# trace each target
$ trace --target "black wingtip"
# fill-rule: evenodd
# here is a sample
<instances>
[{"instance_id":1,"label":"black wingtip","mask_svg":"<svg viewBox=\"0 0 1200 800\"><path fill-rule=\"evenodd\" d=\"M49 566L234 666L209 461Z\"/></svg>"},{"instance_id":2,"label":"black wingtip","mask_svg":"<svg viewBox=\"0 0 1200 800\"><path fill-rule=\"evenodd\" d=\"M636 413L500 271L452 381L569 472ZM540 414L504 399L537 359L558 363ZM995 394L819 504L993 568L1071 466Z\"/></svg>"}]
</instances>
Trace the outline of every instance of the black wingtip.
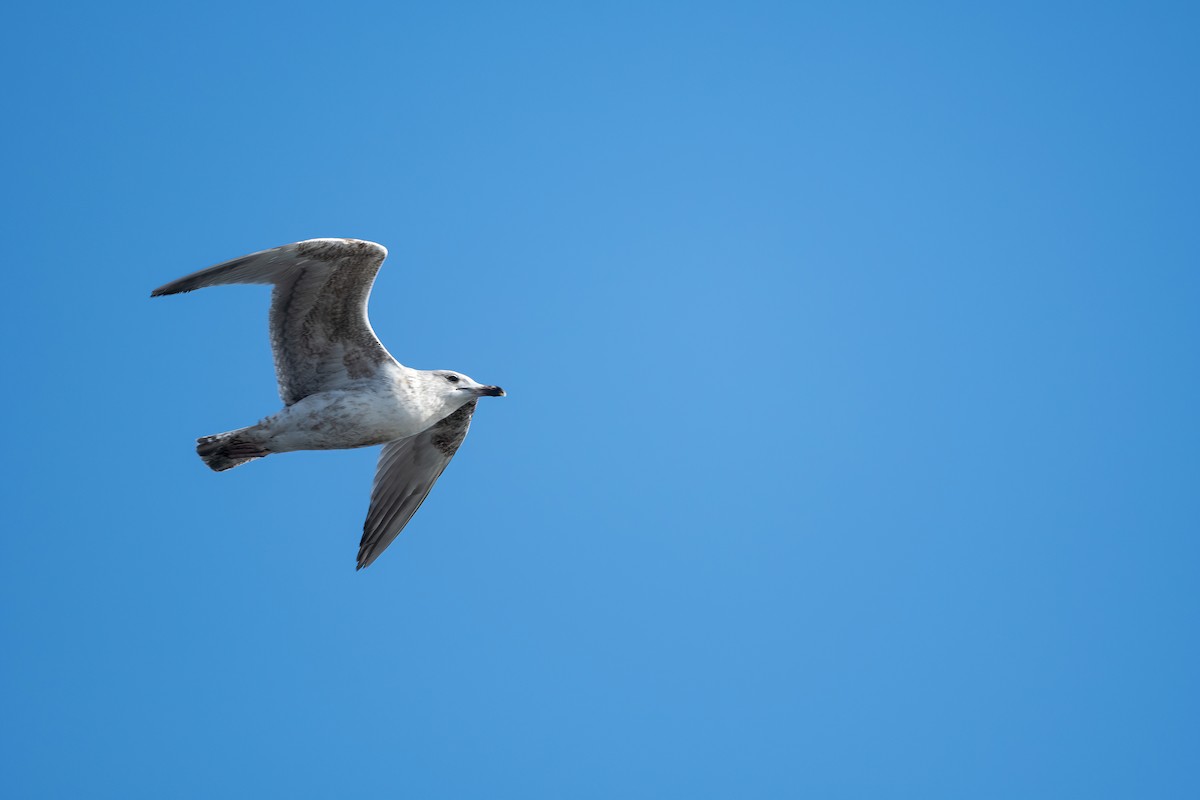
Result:
<instances>
[{"instance_id":1,"label":"black wingtip","mask_svg":"<svg viewBox=\"0 0 1200 800\"><path fill-rule=\"evenodd\" d=\"M194 290L195 287L189 286L180 287L169 284L156 289L151 292L151 298L155 297L186 293Z\"/></svg>"}]
</instances>

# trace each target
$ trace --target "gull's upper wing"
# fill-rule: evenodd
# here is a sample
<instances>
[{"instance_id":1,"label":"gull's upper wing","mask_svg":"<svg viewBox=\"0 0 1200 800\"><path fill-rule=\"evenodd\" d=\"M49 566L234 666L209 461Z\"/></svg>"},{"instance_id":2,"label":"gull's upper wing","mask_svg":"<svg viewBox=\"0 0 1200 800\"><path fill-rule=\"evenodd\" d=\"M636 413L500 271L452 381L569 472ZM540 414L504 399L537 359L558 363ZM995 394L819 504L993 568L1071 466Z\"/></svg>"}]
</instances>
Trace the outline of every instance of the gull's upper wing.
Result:
<instances>
[{"instance_id":1,"label":"gull's upper wing","mask_svg":"<svg viewBox=\"0 0 1200 800\"><path fill-rule=\"evenodd\" d=\"M477 402L473 400L422 433L386 444L381 451L371 496L371 500L358 555L357 569L368 567L399 534L423 502L466 436Z\"/></svg>"},{"instance_id":2,"label":"gull's upper wing","mask_svg":"<svg viewBox=\"0 0 1200 800\"><path fill-rule=\"evenodd\" d=\"M357 378L370 377L386 362L394 361L374 334L367 317L367 301L373 281L388 252L379 244L355 239L312 239L248 255L192 274L153 290L152 296L168 295L222 284L274 284L270 317L270 333L280 394L287 406L313 393L341 387Z\"/></svg>"}]
</instances>

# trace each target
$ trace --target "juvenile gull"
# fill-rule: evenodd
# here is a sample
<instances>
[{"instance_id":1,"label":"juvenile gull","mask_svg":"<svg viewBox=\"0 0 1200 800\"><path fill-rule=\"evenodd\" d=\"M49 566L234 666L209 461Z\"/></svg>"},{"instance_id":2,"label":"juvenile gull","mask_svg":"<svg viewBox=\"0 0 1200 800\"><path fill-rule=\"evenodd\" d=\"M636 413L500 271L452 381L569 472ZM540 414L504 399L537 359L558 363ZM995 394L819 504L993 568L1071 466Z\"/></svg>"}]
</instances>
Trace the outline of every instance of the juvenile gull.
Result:
<instances>
[{"instance_id":1,"label":"juvenile gull","mask_svg":"<svg viewBox=\"0 0 1200 800\"><path fill-rule=\"evenodd\" d=\"M398 363L376 338L367 318L367 302L373 281L388 252L380 244L352 239L312 239L248 255L192 274L153 290L152 297L226 284L273 284L269 332L283 409L254 425L198 439L197 453L214 471L223 471L267 455L292 451L354 448L383 444L357 559L358 570L372 564L414 515L465 438L479 396L505 396L500 387L480 384L459 372L415 370Z\"/></svg>"}]
</instances>

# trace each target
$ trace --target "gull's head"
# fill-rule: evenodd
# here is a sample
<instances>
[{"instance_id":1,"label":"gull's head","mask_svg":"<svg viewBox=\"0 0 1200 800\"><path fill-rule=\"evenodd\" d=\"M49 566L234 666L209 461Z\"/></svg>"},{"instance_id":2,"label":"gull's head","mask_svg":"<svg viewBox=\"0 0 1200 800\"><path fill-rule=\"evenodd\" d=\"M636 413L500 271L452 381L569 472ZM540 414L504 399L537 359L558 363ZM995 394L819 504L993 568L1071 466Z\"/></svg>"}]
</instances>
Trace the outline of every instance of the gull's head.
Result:
<instances>
[{"instance_id":1,"label":"gull's head","mask_svg":"<svg viewBox=\"0 0 1200 800\"><path fill-rule=\"evenodd\" d=\"M437 393L442 396L444 402L449 406L457 408L469 401L484 396L505 396L504 390L497 386L480 384L464 374L451 371L438 370L428 373L431 379L432 386Z\"/></svg>"}]
</instances>

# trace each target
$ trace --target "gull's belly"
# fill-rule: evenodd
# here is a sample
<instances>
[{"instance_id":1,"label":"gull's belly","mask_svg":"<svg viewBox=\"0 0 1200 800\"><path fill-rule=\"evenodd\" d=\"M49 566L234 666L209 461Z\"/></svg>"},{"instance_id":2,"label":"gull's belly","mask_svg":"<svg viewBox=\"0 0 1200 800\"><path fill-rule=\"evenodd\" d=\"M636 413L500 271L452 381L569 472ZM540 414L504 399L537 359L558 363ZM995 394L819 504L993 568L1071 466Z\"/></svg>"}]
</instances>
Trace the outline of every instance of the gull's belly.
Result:
<instances>
[{"instance_id":1,"label":"gull's belly","mask_svg":"<svg viewBox=\"0 0 1200 800\"><path fill-rule=\"evenodd\" d=\"M375 445L414 435L427 428L428 422L390 392L337 390L315 394L305 398L262 422L258 427L268 435L267 444L272 452L284 452L298 450L342 449Z\"/></svg>"}]
</instances>

